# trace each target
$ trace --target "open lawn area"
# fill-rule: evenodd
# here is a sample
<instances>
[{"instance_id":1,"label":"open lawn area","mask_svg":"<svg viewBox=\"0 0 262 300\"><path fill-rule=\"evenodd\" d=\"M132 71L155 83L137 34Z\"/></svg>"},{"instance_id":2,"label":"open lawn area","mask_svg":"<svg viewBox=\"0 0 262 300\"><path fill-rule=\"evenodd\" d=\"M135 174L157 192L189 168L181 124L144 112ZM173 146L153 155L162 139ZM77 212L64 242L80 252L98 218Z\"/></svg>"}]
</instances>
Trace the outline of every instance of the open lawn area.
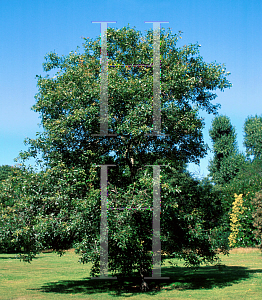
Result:
<instances>
[{"instance_id":1,"label":"open lawn area","mask_svg":"<svg viewBox=\"0 0 262 300\"><path fill-rule=\"evenodd\" d=\"M68 251L64 256L60 257L54 253L42 253L30 264L23 262L15 258L15 254L0 254L0 299L14 299L18 300L33 299L134 299L223 299L262 299L262 253L257 249L248 248L246 249L236 249L232 250L229 256L221 256L222 260L222 265L220 268L212 266L204 266L195 272L185 268L180 261L177 267L172 266L167 263L161 268L162 276L170 277L170 280L157 281L157 283L147 280L151 291L145 292L140 292L139 286L139 282L134 281L102 280L91 280L89 276L89 271L90 265L84 265L77 263L78 257L73 250Z\"/></svg>"}]
</instances>

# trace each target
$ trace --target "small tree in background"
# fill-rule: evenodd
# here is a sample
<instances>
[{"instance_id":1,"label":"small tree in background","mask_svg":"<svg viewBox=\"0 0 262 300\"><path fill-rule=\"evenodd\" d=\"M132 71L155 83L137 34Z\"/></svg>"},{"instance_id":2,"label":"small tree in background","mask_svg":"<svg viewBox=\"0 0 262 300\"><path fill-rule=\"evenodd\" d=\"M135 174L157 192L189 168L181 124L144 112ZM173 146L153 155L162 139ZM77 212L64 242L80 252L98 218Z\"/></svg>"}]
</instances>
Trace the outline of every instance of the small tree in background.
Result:
<instances>
[{"instance_id":1,"label":"small tree in background","mask_svg":"<svg viewBox=\"0 0 262 300\"><path fill-rule=\"evenodd\" d=\"M243 194L243 207L245 207L245 212L241 220L242 235L242 240L238 240L238 246L245 247L250 247L258 245L260 243L260 239L257 239L254 234L255 228L253 224L254 222L253 215L257 207L253 204L253 200L257 192L261 190L262 186L262 164L261 159L256 159L252 161L247 161L243 168L233 180L229 184L224 187L223 192L225 198L228 202L228 204L232 203L231 200L233 197L234 193L238 194ZM228 208L229 214L232 213L232 206Z\"/></svg>"},{"instance_id":2,"label":"small tree in background","mask_svg":"<svg viewBox=\"0 0 262 300\"><path fill-rule=\"evenodd\" d=\"M214 118L211 129L209 131L210 136L212 140L214 156L212 160L209 163L208 169L213 182L220 185L224 185L230 182L238 173L242 167L245 162L245 156L238 151L235 129L232 125L229 118L221 115Z\"/></svg>"},{"instance_id":3,"label":"small tree in background","mask_svg":"<svg viewBox=\"0 0 262 300\"><path fill-rule=\"evenodd\" d=\"M253 155L255 160L255 158L257 158L261 157L262 153L262 119L261 115L260 117L256 115L254 116L256 117L250 116L245 120L244 129L244 144L246 148L247 157Z\"/></svg>"},{"instance_id":4,"label":"small tree in background","mask_svg":"<svg viewBox=\"0 0 262 300\"><path fill-rule=\"evenodd\" d=\"M223 115L215 117L212 123L212 128L208 131L212 141L214 157L209 162L208 170L211 181L215 184L214 188L220 192L224 214L223 217L223 224L220 228L219 233L227 242L231 233L230 214L232 211L232 205L234 198L235 190L229 190L228 188L230 184L239 173L245 163L245 156L241 153L239 153L237 145L235 129L232 125L229 117Z\"/></svg>"}]
</instances>

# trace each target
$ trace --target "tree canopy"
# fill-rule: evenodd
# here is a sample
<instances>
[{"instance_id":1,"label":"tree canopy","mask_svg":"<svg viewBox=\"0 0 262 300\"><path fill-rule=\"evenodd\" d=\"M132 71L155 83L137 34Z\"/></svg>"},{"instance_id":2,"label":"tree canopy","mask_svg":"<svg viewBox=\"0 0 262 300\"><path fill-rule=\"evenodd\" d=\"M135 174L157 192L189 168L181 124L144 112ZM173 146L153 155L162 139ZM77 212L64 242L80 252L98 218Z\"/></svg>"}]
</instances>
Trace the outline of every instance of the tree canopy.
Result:
<instances>
[{"instance_id":1,"label":"tree canopy","mask_svg":"<svg viewBox=\"0 0 262 300\"><path fill-rule=\"evenodd\" d=\"M147 66L130 66L134 64L153 65L153 31L148 31L145 36L128 26L120 29L107 28L109 131L117 137L91 136L99 133L100 69L100 39L84 38L84 53L76 51L66 56L50 53L45 57L44 70L57 72L53 78L38 76L38 92L33 110L40 114L43 131L38 133L36 139L26 139L29 150L19 154L22 161L34 156L44 170L37 175L29 174L20 191L16 189L16 205L2 212L5 224L14 224L14 229L2 236L2 240L11 240L27 254L26 259L30 260L32 254L44 248L62 250L74 246L81 255L80 262L92 261L92 275L99 274L100 172L95 165L112 164L117 166L108 168L108 207L137 207L137 210L108 211L109 249L109 268L113 273L129 274L136 269L145 274L150 274L152 261L152 212L139 210L145 207L152 208L153 201L152 168L144 165L167 165L161 168L161 231L162 250L170 257L175 255L186 260L188 265L196 266L204 262L216 261L217 247L226 252L226 246L214 237L214 230L219 222L221 211L219 195L213 191L209 183L200 183L192 178L185 169L186 163L195 162L206 155L207 147L203 141L202 131L204 123L197 112L202 109L215 114L220 105L211 103L216 98L215 89L223 90L231 86L224 66L216 63L205 63L199 53L200 44L192 44L178 47L177 42L181 36L162 29L160 33L161 73L161 104L162 132L169 135L165 137L145 136L152 131L153 69ZM20 218L23 226L18 226Z\"/></svg>"},{"instance_id":2,"label":"tree canopy","mask_svg":"<svg viewBox=\"0 0 262 300\"><path fill-rule=\"evenodd\" d=\"M19 168L14 166L7 165L3 165L1 166L0 167L0 182L7 179L9 176L19 173Z\"/></svg>"},{"instance_id":3,"label":"tree canopy","mask_svg":"<svg viewBox=\"0 0 262 300\"><path fill-rule=\"evenodd\" d=\"M38 152L43 153L43 161L51 166L56 162L61 160L69 166L82 165L87 162L87 151L92 151L94 163L102 163L100 158L108 159L110 151L116 151L115 161L122 172L123 165L128 164L133 176L137 167L154 162L156 158L165 158L171 161L197 161L206 154L202 135L203 121L197 115L197 109L192 108L194 104L210 113L215 113L220 105L212 103L216 96L214 90L230 87L230 82L225 78L228 74L223 66L213 63L205 63L199 53L199 45L190 45L177 48L176 44L180 36L161 30L161 76L162 132L170 134L164 139L144 136L152 130L152 76L153 70L149 67L127 67L133 64L140 64L151 65L153 58L153 32L149 30L144 38L140 32L128 27L116 30L108 27L107 36L108 64L117 67L108 67L108 85L109 127L110 133L118 134L116 138L90 136L99 132L100 70L100 39L92 40L86 37L84 45L84 53L72 52L67 57L60 57L54 53L49 53L44 64L44 71L58 70L56 75L52 78L39 76L38 81L39 92L36 96L37 103L32 108L40 114L44 132L39 134L39 138L34 140L28 139L31 149L29 153L34 155Z\"/></svg>"},{"instance_id":4,"label":"tree canopy","mask_svg":"<svg viewBox=\"0 0 262 300\"><path fill-rule=\"evenodd\" d=\"M245 155L241 154L238 149L236 138L235 128L231 124L229 117L221 115L214 117L211 128L209 131L210 136L212 140L214 156L213 159L210 160L208 169L214 183L224 185L230 182L238 173L241 169L245 161Z\"/></svg>"},{"instance_id":5,"label":"tree canopy","mask_svg":"<svg viewBox=\"0 0 262 300\"><path fill-rule=\"evenodd\" d=\"M246 148L246 151L248 156L253 155L255 159L261 157L262 151L262 119L261 115L260 117L256 115L253 117L254 116L250 116L245 120L244 129L244 144Z\"/></svg>"}]
</instances>

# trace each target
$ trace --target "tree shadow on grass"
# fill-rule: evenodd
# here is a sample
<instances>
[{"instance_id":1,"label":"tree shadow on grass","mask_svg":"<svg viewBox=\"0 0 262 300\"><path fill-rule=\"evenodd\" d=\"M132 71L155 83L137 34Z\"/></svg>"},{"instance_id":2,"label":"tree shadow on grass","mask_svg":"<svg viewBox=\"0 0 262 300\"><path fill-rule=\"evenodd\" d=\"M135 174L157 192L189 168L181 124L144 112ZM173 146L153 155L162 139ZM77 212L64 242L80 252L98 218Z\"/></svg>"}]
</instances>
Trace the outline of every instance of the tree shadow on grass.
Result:
<instances>
[{"instance_id":1,"label":"tree shadow on grass","mask_svg":"<svg viewBox=\"0 0 262 300\"><path fill-rule=\"evenodd\" d=\"M148 283L149 289L146 293L153 295L162 289L171 290L182 290L207 289L211 289L215 287L221 288L235 284L241 281L249 279L253 273L262 273L262 269L249 269L245 267L235 266L221 266L220 268L213 266L200 267L197 271L193 271L185 267L162 267L161 269L163 277L170 277L170 279L147 279L146 282ZM132 277L114 280L104 279L94 279L86 278L82 280L66 280L55 282L50 282L41 287L40 291L47 293L74 294L81 293L85 294L106 293L117 296L124 296L128 297L137 294L142 293L140 289L141 279Z\"/></svg>"}]
</instances>

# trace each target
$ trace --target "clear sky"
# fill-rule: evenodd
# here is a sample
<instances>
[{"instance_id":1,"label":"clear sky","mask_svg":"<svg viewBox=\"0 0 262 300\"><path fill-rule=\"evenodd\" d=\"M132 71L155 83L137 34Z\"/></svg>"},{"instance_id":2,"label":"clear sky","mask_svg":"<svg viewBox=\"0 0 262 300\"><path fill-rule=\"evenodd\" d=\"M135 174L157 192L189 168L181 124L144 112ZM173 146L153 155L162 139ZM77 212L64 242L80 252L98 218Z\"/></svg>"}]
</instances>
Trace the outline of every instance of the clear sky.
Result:
<instances>
[{"instance_id":1,"label":"clear sky","mask_svg":"<svg viewBox=\"0 0 262 300\"><path fill-rule=\"evenodd\" d=\"M144 21L168 21L170 24L164 24L160 27L172 28L173 33L183 32L182 38L179 42L179 46L190 43L201 43L200 53L206 62L212 62L225 63L227 71L231 72L229 79L233 84L232 89L226 89L223 93L219 92L215 102L221 104L220 114L224 114L230 117L232 123L236 128L238 143L240 151L245 151L243 144L243 125L246 117L257 114L261 115L262 104L261 100L262 92L262 58L261 54L262 44L262 0L256 0L158 0L135 0L131 1L119 0L102 1L84 0L10 0L0 2L0 133L0 165L15 165L13 159L18 156L19 151L26 149L23 142L26 137L34 138L36 132L41 130L38 124L40 120L38 114L30 109L35 102L34 96L37 92L37 85L36 75L44 75L42 66L45 54L53 50L60 55L65 55L82 45L82 37L89 37L94 38L100 35L100 24L92 24L92 21L116 21L116 24L109 24L110 27L120 28L129 24L144 33L148 29L152 28L152 24L145 24ZM201 160L200 168L191 165L189 170L206 176L208 161L213 155L210 151L207 157ZM211 148L211 142L208 135L213 115L202 114L205 118L204 140Z\"/></svg>"}]
</instances>

